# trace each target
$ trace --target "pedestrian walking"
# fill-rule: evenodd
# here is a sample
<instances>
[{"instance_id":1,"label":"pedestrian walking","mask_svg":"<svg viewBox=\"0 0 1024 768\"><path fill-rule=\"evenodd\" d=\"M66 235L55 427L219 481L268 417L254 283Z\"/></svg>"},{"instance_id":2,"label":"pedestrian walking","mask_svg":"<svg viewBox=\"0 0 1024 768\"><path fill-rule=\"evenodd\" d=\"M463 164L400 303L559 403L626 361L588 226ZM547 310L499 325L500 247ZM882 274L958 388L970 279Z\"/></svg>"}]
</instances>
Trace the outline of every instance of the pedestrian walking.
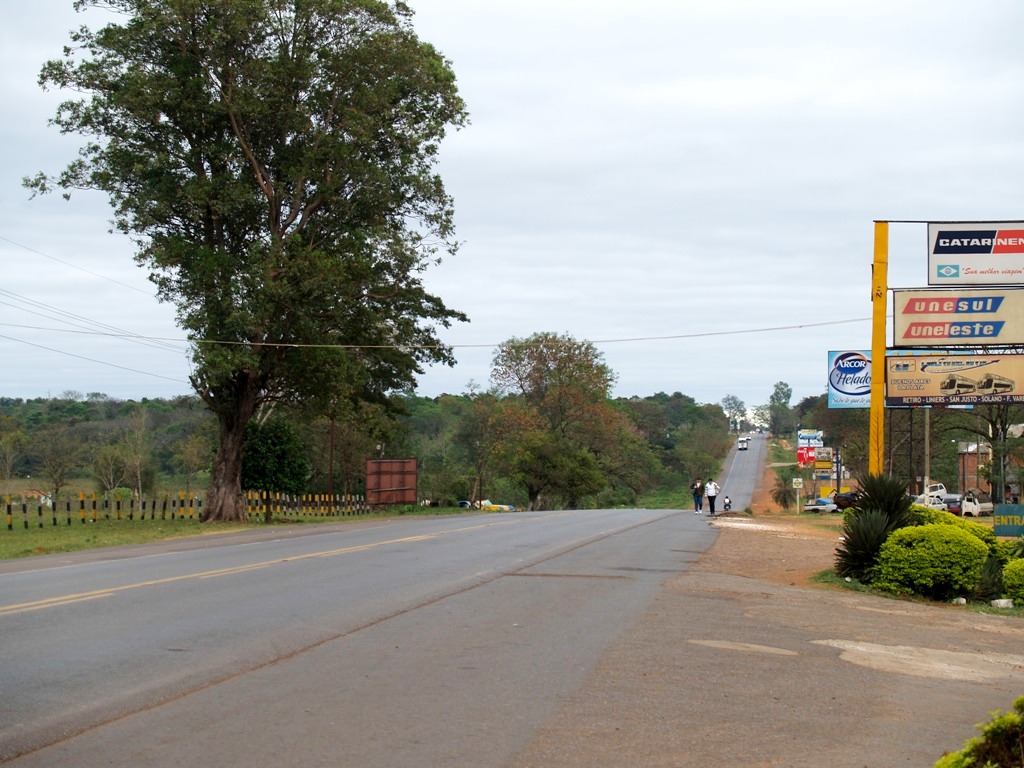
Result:
<instances>
[{"instance_id":1,"label":"pedestrian walking","mask_svg":"<svg viewBox=\"0 0 1024 768\"><path fill-rule=\"evenodd\" d=\"M705 485L705 495L707 499L709 508L709 514L714 515L715 513L715 501L720 489L717 483L710 477Z\"/></svg>"},{"instance_id":2,"label":"pedestrian walking","mask_svg":"<svg viewBox=\"0 0 1024 768\"><path fill-rule=\"evenodd\" d=\"M703 500L705 489L701 480L697 477L691 484L689 488L693 498L694 510L696 514L702 514L703 504Z\"/></svg>"}]
</instances>

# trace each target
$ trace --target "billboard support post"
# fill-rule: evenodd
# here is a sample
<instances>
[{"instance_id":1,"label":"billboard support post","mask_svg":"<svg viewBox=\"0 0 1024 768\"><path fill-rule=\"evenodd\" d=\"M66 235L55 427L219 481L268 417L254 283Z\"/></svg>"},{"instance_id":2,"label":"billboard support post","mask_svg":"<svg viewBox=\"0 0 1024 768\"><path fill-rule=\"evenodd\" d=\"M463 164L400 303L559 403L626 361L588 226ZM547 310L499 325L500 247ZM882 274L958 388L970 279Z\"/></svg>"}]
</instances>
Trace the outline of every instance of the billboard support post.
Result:
<instances>
[{"instance_id":1,"label":"billboard support post","mask_svg":"<svg viewBox=\"0 0 1024 768\"><path fill-rule=\"evenodd\" d=\"M872 268L872 351L871 370L872 376L870 406L868 463L869 474L876 475L882 473L884 456L884 433L885 419L884 402L886 374L886 326L888 247L888 221L875 221L874 226L874 258Z\"/></svg>"}]
</instances>

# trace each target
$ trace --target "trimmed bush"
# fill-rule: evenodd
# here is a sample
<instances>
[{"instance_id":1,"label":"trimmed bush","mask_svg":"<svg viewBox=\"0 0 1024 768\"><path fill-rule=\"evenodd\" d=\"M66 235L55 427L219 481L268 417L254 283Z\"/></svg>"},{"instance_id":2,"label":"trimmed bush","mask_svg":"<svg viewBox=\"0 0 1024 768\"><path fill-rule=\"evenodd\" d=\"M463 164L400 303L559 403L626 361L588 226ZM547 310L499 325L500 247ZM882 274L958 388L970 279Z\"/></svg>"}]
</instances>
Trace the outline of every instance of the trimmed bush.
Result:
<instances>
[{"instance_id":1,"label":"trimmed bush","mask_svg":"<svg viewBox=\"0 0 1024 768\"><path fill-rule=\"evenodd\" d=\"M949 512L919 505L913 505L915 524L919 525L932 524L946 524L956 526L971 533L989 544L997 540L993 531L988 527L979 523L960 517Z\"/></svg>"},{"instance_id":2,"label":"trimmed bush","mask_svg":"<svg viewBox=\"0 0 1024 768\"><path fill-rule=\"evenodd\" d=\"M945 755L936 762L934 768L982 768L986 766L1021 766L1024 753L1024 696L1014 702L1013 711L1001 714L997 712L988 724L979 725L983 735L968 740L963 750Z\"/></svg>"},{"instance_id":3,"label":"trimmed bush","mask_svg":"<svg viewBox=\"0 0 1024 768\"><path fill-rule=\"evenodd\" d=\"M975 536L956 526L940 523L901 528L891 533L879 550L878 563L872 575L871 586L898 594L915 594L937 600L948 600L954 597L970 595L978 585L983 566L989 554L987 545Z\"/></svg>"},{"instance_id":4,"label":"trimmed bush","mask_svg":"<svg viewBox=\"0 0 1024 768\"><path fill-rule=\"evenodd\" d=\"M1004 567L1002 577L1004 594L1008 597L1013 599L1017 603L1024 603L1024 559L1018 559L1010 562Z\"/></svg>"}]
</instances>

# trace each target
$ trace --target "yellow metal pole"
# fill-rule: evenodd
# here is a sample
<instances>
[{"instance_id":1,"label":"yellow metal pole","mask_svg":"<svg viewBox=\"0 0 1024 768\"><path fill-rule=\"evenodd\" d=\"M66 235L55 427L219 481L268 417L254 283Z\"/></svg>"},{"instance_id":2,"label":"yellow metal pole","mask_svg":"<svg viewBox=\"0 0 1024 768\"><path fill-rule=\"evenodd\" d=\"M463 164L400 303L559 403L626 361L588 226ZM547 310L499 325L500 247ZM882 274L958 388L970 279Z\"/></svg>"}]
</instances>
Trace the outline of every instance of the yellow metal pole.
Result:
<instances>
[{"instance_id":1,"label":"yellow metal pole","mask_svg":"<svg viewBox=\"0 0 1024 768\"><path fill-rule=\"evenodd\" d=\"M884 467L884 438L885 416L884 401L886 374L886 359L887 272L888 262L888 222L876 221L874 229L874 257L872 269L872 343L870 415L869 428L868 470L871 475L881 474Z\"/></svg>"}]
</instances>

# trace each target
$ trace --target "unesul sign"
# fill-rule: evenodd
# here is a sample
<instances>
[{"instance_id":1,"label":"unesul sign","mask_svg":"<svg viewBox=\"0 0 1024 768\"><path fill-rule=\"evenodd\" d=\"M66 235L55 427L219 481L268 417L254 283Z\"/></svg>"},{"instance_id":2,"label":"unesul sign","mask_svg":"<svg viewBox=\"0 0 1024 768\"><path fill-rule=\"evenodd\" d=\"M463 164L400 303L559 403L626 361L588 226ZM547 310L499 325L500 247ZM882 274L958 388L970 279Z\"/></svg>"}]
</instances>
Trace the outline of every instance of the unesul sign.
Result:
<instances>
[{"instance_id":1,"label":"unesul sign","mask_svg":"<svg viewBox=\"0 0 1024 768\"><path fill-rule=\"evenodd\" d=\"M990 289L968 289L894 290L894 347L944 347L974 345L999 345L1024 344L1024 290L1012 288Z\"/></svg>"}]
</instances>

